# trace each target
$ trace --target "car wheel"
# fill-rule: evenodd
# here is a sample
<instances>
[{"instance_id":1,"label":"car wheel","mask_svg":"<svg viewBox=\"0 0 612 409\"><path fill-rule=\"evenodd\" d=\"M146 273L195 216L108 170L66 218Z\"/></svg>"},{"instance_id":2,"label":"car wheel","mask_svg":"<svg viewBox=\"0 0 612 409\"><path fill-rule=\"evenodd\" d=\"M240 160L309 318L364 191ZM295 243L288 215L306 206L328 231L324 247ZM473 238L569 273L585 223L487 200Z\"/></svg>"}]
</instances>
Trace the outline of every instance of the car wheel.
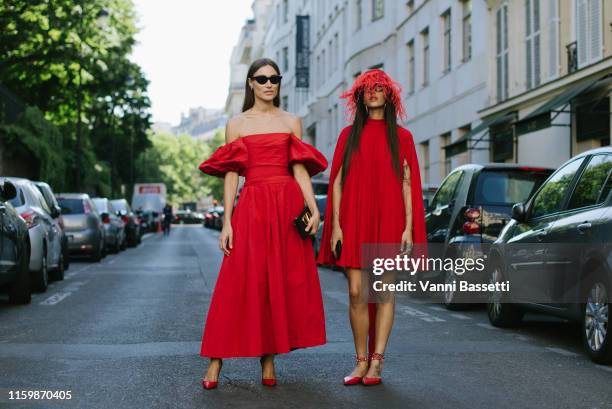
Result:
<instances>
[{"instance_id":1,"label":"car wheel","mask_svg":"<svg viewBox=\"0 0 612 409\"><path fill-rule=\"evenodd\" d=\"M11 284L8 291L9 301L10 304L29 304L31 301L30 280L29 263L29 248L27 247L24 255L23 255L20 267L16 281Z\"/></svg>"},{"instance_id":2,"label":"car wheel","mask_svg":"<svg viewBox=\"0 0 612 409\"><path fill-rule=\"evenodd\" d=\"M51 273L51 277L53 280L57 280L59 281L64 280L64 254L63 252L64 251L60 252L60 259L58 263L58 265Z\"/></svg>"},{"instance_id":3,"label":"car wheel","mask_svg":"<svg viewBox=\"0 0 612 409\"><path fill-rule=\"evenodd\" d=\"M602 364L612 363L612 347L610 339L609 326L610 287L601 280L593 280L588 289L586 302L583 306L582 333L583 342L588 354L593 361Z\"/></svg>"},{"instance_id":4,"label":"car wheel","mask_svg":"<svg viewBox=\"0 0 612 409\"><path fill-rule=\"evenodd\" d=\"M443 299L443 303L447 310L458 310L462 309L466 306L460 303L460 295L457 291L452 289L451 285L455 282L455 286L458 280L453 271L446 271L444 277L445 290L442 295Z\"/></svg>"},{"instance_id":5,"label":"car wheel","mask_svg":"<svg viewBox=\"0 0 612 409\"><path fill-rule=\"evenodd\" d=\"M514 304L508 302L507 295L506 293L500 291L498 292L491 292L487 302L487 312L490 323L497 327L510 327L518 325L521 321L524 313L519 307ZM504 278L500 266L496 265L492 269L489 283L503 282Z\"/></svg>"},{"instance_id":6,"label":"car wheel","mask_svg":"<svg viewBox=\"0 0 612 409\"><path fill-rule=\"evenodd\" d=\"M36 273L36 278L34 282L35 287L34 290L38 292L45 292L48 287L49 277L47 261L46 249L47 248L43 247L43 252L41 264L41 271Z\"/></svg>"}]
</instances>

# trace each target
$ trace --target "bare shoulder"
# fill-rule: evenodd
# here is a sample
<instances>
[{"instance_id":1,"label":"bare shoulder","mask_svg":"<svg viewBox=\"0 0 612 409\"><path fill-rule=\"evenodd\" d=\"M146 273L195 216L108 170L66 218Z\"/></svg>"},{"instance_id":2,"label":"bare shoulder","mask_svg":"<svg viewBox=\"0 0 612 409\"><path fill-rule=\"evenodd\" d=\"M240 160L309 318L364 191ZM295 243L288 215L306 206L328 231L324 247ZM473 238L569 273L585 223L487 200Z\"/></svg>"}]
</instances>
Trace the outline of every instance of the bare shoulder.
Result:
<instances>
[{"instance_id":1,"label":"bare shoulder","mask_svg":"<svg viewBox=\"0 0 612 409\"><path fill-rule=\"evenodd\" d=\"M244 122L244 117L243 113L239 113L228 120L226 124L225 131L225 138L227 143L231 142L239 138L242 126Z\"/></svg>"},{"instance_id":2,"label":"bare shoulder","mask_svg":"<svg viewBox=\"0 0 612 409\"><path fill-rule=\"evenodd\" d=\"M302 120L300 116L284 111L283 112L284 120L288 125L294 135L301 139L302 137Z\"/></svg>"}]
</instances>

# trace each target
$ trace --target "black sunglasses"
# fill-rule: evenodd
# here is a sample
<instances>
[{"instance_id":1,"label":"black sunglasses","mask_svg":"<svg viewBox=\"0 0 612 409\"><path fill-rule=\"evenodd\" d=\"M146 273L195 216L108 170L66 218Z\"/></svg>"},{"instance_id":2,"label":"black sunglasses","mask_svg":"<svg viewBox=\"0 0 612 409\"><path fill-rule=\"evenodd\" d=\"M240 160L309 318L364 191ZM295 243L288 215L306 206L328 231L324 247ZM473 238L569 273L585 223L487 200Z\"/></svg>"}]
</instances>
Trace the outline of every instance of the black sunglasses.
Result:
<instances>
[{"instance_id":1,"label":"black sunglasses","mask_svg":"<svg viewBox=\"0 0 612 409\"><path fill-rule=\"evenodd\" d=\"M272 84L279 84L283 76L279 75L273 75L269 77L262 75L257 75L259 76L250 77L262 85L266 84L269 79Z\"/></svg>"}]
</instances>

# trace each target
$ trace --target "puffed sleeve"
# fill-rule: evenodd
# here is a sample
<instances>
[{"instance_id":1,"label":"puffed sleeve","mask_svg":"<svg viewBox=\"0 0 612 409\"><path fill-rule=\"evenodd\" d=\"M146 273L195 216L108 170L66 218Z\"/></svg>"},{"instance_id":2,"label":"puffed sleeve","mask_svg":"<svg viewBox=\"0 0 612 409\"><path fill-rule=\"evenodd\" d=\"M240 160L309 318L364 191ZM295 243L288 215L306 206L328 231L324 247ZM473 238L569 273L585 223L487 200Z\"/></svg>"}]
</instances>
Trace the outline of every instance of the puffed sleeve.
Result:
<instances>
[{"instance_id":1,"label":"puffed sleeve","mask_svg":"<svg viewBox=\"0 0 612 409\"><path fill-rule=\"evenodd\" d=\"M199 170L205 173L213 176L222 177L229 171L235 171L241 176L245 175L248 162L248 154L246 146L242 140L242 138L238 138L233 141L220 146L210 157L199 165Z\"/></svg>"},{"instance_id":2,"label":"puffed sleeve","mask_svg":"<svg viewBox=\"0 0 612 409\"><path fill-rule=\"evenodd\" d=\"M291 141L289 147L289 164L291 165L296 162L299 162L303 164L311 177L323 171L327 168L328 164L327 160L321 152L311 145L303 141L293 134L291 134Z\"/></svg>"}]
</instances>

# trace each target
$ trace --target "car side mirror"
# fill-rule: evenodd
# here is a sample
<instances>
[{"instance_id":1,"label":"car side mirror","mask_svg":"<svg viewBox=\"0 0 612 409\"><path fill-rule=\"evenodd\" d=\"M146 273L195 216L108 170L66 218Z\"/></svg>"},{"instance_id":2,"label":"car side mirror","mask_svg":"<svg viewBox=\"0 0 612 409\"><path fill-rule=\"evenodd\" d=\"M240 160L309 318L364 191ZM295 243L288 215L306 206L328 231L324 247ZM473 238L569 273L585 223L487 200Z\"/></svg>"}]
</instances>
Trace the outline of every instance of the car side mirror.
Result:
<instances>
[{"instance_id":1,"label":"car side mirror","mask_svg":"<svg viewBox=\"0 0 612 409\"><path fill-rule=\"evenodd\" d=\"M9 181L5 181L1 191L2 195L2 199L6 201L10 200L16 197L17 193L16 187L10 182Z\"/></svg>"},{"instance_id":2,"label":"car side mirror","mask_svg":"<svg viewBox=\"0 0 612 409\"><path fill-rule=\"evenodd\" d=\"M520 222L524 222L526 218L526 208L524 203L520 202L513 205L511 215L512 218Z\"/></svg>"},{"instance_id":3,"label":"car side mirror","mask_svg":"<svg viewBox=\"0 0 612 409\"><path fill-rule=\"evenodd\" d=\"M51 216L54 218L56 218L60 216L61 214L61 209L59 206L55 205L51 210Z\"/></svg>"}]
</instances>

